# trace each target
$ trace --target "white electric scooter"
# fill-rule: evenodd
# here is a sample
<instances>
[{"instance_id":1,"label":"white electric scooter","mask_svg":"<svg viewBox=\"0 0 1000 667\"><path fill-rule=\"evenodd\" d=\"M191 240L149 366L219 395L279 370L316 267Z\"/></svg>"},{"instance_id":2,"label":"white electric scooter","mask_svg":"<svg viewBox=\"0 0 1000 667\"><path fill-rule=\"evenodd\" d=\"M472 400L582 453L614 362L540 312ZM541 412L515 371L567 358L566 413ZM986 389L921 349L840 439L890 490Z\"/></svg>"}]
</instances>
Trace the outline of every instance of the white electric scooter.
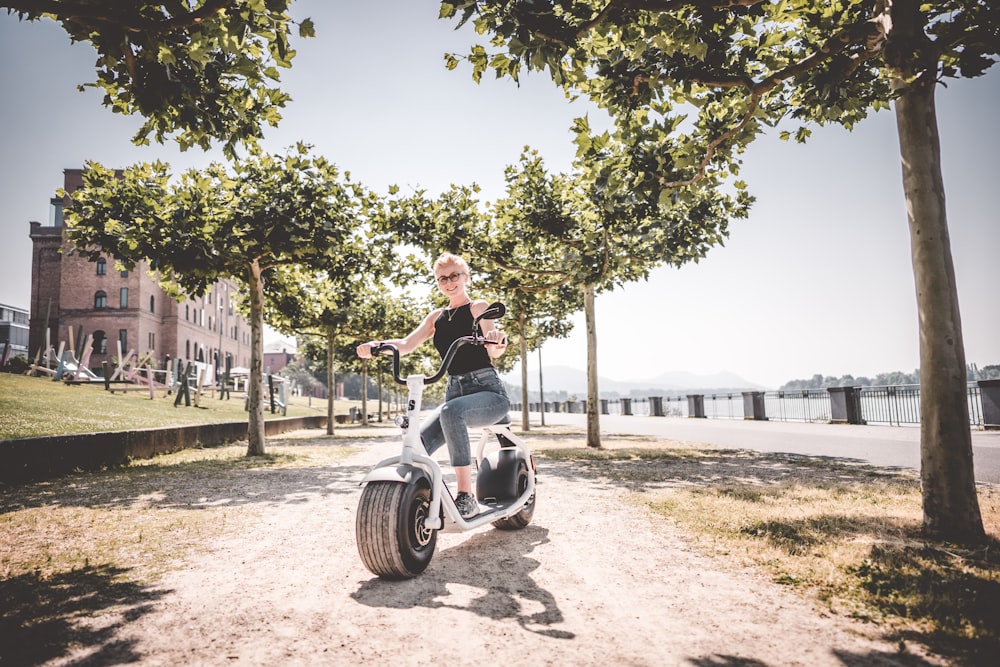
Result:
<instances>
[{"instance_id":1,"label":"white electric scooter","mask_svg":"<svg viewBox=\"0 0 1000 667\"><path fill-rule=\"evenodd\" d=\"M406 413L395 420L403 433L401 453L377 463L361 482L365 487L360 498L356 519L356 538L361 559L371 572L384 579L403 579L415 577L426 569L434 553L438 531L459 532L475 529L489 523L500 529L511 530L525 527L531 522L535 505L535 463L527 444L510 430L508 416L501 423L483 428L475 459L477 470L476 496L483 511L475 517L463 519L443 478L440 464L428 454L420 438L421 399L425 385L438 381L445 373L460 346L491 344L479 333L478 322L483 319L498 319L506 310L501 303L493 303L473 322L473 334L456 340L446 352L439 370L432 376L416 375L400 378L400 352L392 345L373 346L372 354L389 353L393 355L393 376L396 382L407 386L409 394ZM486 449L492 444L498 446L487 454Z\"/></svg>"}]
</instances>

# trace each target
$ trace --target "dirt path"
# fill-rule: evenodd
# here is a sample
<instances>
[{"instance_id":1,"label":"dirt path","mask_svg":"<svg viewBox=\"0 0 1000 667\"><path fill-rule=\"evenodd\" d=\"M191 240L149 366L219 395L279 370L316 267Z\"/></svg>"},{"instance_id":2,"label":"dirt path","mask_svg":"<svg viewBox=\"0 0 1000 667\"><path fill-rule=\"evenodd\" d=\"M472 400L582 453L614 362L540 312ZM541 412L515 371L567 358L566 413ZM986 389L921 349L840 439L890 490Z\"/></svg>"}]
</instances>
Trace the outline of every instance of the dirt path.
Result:
<instances>
[{"instance_id":1,"label":"dirt path","mask_svg":"<svg viewBox=\"0 0 1000 667\"><path fill-rule=\"evenodd\" d=\"M204 553L167 575L144 613L109 610L93 620L94 626L114 629L113 656L88 656L83 648L48 664L233 665L573 665L832 666L855 665L935 665L944 663L898 653L894 645L865 636L871 627L819 614L811 605L763 578L703 556L688 548L679 532L629 503L622 491L582 476L568 464L546 463L540 473L535 521L523 531L507 532L487 528L468 534L440 534L436 556L423 576L405 582L382 582L362 566L354 541L354 514L360 490L356 484L370 464L396 450L395 439L382 441L335 468L266 471L255 480L268 500L261 520L227 532Z\"/></svg>"}]
</instances>

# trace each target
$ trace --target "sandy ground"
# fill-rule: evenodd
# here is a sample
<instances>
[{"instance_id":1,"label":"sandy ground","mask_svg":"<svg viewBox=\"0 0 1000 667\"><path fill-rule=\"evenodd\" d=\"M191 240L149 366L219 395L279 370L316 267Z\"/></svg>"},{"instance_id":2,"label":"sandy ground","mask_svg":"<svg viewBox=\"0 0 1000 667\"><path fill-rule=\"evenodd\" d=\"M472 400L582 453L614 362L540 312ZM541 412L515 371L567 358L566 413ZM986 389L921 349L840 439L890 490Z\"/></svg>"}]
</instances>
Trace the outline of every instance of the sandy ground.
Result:
<instances>
[{"instance_id":1,"label":"sandy ground","mask_svg":"<svg viewBox=\"0 0 1000 667\"><path fill-rule=\"evenodd\" d=\"M628 491L584 473L572 464L545 462L539 471L538 502L533 523L521 531L498 531L489 526L467 534L440 534L436 554L424 575L404 582L384 582L370 575L358 557L354 534L360 479L371 464L396 450L396 439L385 438L336 468L263 471L254 482L267 500L262 519L246 520L164 577L146 603L109 608L92 619L94 630L107 636L100 649L83 646L45 664L232 665L585 665L808 666L945 664L908 645L906 653L874 635L875 627L828 615L756 573L701 555L687 545L680 531L629 502Z\"/></svg>"}]
</instances>

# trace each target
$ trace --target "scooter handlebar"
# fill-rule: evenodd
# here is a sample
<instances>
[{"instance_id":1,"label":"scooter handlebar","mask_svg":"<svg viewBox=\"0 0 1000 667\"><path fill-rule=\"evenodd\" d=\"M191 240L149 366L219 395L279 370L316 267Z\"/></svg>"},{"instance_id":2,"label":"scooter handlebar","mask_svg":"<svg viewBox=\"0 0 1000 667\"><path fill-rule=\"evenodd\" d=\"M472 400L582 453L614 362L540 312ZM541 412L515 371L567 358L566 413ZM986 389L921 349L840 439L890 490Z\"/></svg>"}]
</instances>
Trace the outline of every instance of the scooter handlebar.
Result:
<instances>
[{"instance_id":1,"label":"scooter handlebar","mask_svg":"<svg viewBox=\"0 0 1000 667\"><path fill-rule=\"evenodd\" d=\"M479 315L473 321L473 335L458 338L452 343L444 356L440 367L437 372L430 376L426 376L423 381L425 385L438 381L447 371L458 349L465 344L486 345L499 343L487 340L479 333L478 323L483 319L493 320L498 319L506 313L506 307L501 302L493 302ZM381 343L370 347L373 356L388 351L393 355L392 371L394 380L399 384L406 385L408 381L400 376L400 357L399 350L392 344Z\"/></svg>"},{"instance_id":2,"label":"scooter handlebar","mask_svg":"<svg viewBox=\"0 0 1000 667\"><path fill-rule=\"evenodd\" d=\"M429 385L441 379L447 371L458 349L467 344L488 345L498 343L475 336L465 336L455 340L447 350L440 367L434 374L424 378L423 383ZM392 372L393 378L398 384L407 385L407 380L400 376L400 354L398 348L392 344L383 343L371 346L372 355L387 353L392 353Z\"/></svg>"}]
</instances>

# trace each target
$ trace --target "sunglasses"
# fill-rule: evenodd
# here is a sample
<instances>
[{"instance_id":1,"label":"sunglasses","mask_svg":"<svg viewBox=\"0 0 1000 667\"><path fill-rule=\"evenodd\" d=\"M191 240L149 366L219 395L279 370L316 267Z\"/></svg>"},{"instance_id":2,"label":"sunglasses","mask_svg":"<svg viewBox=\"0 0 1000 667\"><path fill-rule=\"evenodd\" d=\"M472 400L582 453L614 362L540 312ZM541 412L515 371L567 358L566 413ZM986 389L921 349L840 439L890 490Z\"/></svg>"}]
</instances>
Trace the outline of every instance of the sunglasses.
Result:
<instances>
[{"instance_id":1,"label":"sunglasses","mask_svg":"<svg viewBox=\"0 0 1000 667\"><path fill-rule=\"evenodd\" d=\"M439 285L444 285L450 283L457 282L461 276L467 275L462 272L455 272L449 275L443 275L435 277Z\"/></svg>"}]
</instances>

